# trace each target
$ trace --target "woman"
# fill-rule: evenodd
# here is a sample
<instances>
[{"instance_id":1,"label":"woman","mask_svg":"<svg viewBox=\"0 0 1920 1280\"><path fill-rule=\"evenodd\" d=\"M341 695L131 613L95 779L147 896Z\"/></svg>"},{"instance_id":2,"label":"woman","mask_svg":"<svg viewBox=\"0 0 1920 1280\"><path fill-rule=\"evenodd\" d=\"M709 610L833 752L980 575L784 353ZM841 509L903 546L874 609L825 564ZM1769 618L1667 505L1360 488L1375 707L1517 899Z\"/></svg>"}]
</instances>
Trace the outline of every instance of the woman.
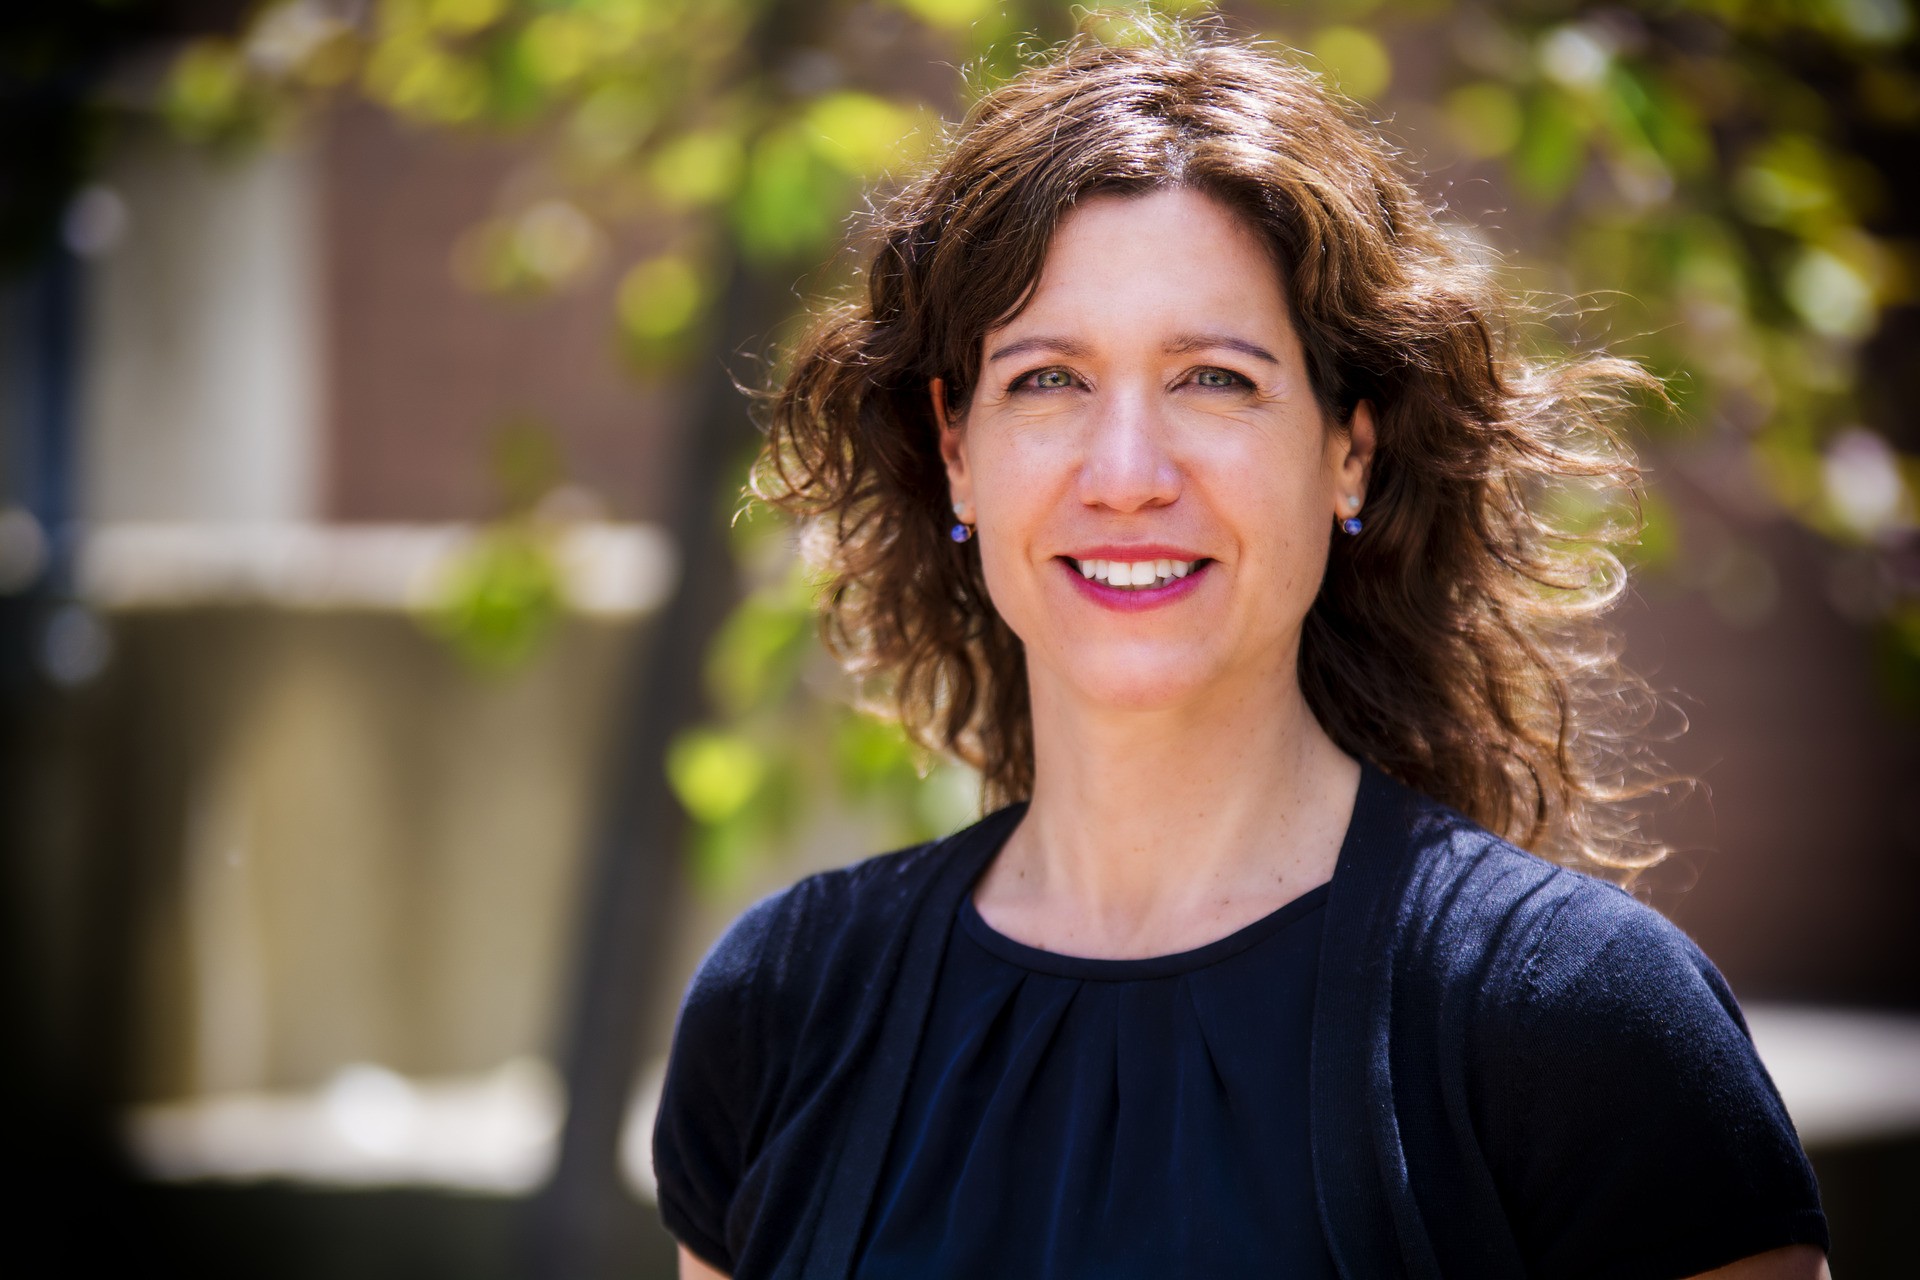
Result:
<instances>
[{"instance_id":1,"label":"woman","mask_svg":"<svg viewBox=\"0 0 1920 1280\"><path fill-rule=\"evenodd\" d=\"M1625 729L1604 719L1640 687L1616 667L1594 618L1623 586L1608 529L1575 537L1545 515L1566 492L1630 494L1635 475L1606 420L1650 379L1625 361L1529 362L1502 340L1499 297L1391 166L1385 149L1298 68L1245 46L1178 28L1139 48L1076 41L981 102L947 157L887 210L864 298L821 316L775 401L760 493L811 520L826 570L828 635L855 671L879 683L910 730L979 766L995 812L957 836L805 879L746 911L704 961L682 1005L654 1139L662 1212L694 1277L1304 1276L1813 1277L1825 1274L1826 1227L1811 1172L1720 975L1675 928L1599 877L1650 860L1614 806L1634 768Z\"/></svg>"}]
</instances>

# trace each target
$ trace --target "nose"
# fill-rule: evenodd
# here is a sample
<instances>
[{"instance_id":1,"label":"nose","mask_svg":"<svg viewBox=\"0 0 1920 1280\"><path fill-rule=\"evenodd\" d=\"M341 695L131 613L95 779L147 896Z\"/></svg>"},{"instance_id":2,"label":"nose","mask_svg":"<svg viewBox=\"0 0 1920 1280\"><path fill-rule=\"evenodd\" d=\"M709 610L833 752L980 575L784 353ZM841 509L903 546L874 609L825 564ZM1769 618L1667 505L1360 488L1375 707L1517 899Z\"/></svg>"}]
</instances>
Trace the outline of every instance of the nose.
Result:
<instances>
[{"instance_id":1,"label":"nose","mask_svg":"<svg viewBox=\"0 0 1920 1280\"><path fill-rule=\"evenodd\" d=\"M1083 503L1125 513L1172 503L1180 494L1181 472L1176 460L1167 447L1166 424L1150 394L1118 395L1101 407L1088 430L1079 479L1079 495Z\"/></svg>"}]
</instances>

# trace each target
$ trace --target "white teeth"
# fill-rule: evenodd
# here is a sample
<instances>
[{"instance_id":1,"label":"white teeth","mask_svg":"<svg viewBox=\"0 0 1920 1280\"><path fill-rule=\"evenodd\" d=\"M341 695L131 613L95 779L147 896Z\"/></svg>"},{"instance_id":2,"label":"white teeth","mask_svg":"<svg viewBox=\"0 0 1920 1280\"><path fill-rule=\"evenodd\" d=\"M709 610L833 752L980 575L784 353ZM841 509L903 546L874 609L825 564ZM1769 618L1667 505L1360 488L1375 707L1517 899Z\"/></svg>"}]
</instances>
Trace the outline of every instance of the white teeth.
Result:
<instances>
[{"instance_id":1,"label":"white teeth","mask_svg":"<svg viewBox=\"0 0 1920 1280\"><path fill-rule=\"evenodd\" d=\"M1197 562L1162 559L1150 561L1127 562L1090 559L1072 562L1083 577L1107 583L1112 586L1129 589L1167 584L1190 575Z\"/></svg>"}]
</instances>

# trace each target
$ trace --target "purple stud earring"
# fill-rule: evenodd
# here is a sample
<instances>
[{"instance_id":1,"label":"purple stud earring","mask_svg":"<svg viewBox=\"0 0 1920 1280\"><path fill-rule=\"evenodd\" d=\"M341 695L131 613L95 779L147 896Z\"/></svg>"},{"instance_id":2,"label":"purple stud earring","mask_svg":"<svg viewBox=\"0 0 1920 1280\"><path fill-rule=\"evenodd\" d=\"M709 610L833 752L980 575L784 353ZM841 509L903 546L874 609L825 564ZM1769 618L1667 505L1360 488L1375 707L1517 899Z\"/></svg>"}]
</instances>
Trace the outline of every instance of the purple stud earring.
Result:
<instances>
[{"instance_id":1,"label":"purple stud earring","mask_svg":"<svg viewBox=\"0 0 1920 1280\"><path fill-rule=\"evenodd\" d=\"M1356 514L1361 505L1361 500L1359 495L1346 495L1346 504L1350 513L1348 517L1340 521L1340 526L1347 535L1358 535L1362 530L1362 523Z\"/></svg>"},{"instance_id":2,"label":"purple stud earring","mask_svg":"<svg viewBox=\"0 0 1920 1280\"><path fill-rule=\"evenodd\" d=\"M950 528L949 537L956 543L963 543L971 538L973 531L972 526L962 521L958 521ZM952 510L956 516L960 516L964 509L964 504L955 503Z\"/></svg>"}]
</instances>

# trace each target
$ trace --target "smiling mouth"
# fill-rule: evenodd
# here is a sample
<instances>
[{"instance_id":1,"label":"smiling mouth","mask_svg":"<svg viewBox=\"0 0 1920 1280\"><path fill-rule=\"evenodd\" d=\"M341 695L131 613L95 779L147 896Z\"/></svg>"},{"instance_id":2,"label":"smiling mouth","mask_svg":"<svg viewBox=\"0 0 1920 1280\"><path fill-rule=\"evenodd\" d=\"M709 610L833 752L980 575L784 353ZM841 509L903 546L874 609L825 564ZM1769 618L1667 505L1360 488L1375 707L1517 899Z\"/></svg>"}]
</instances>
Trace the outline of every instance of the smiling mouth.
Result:
<instances>
[{"instance_id":1,"label":"smiling mouth","mask_svg":"<svg viewBox=\"0 0 1920 1280\"><path fill-rule=\"evenodd\" d=\"M1115 560L1079 560L1063 556L1083 577L1120 590L1149 590L1162 587L1187 576L1195 569L1210 562L1205 558L1189 561L1162 559L1127 562Z\"/></svg>"}]
</instances>

